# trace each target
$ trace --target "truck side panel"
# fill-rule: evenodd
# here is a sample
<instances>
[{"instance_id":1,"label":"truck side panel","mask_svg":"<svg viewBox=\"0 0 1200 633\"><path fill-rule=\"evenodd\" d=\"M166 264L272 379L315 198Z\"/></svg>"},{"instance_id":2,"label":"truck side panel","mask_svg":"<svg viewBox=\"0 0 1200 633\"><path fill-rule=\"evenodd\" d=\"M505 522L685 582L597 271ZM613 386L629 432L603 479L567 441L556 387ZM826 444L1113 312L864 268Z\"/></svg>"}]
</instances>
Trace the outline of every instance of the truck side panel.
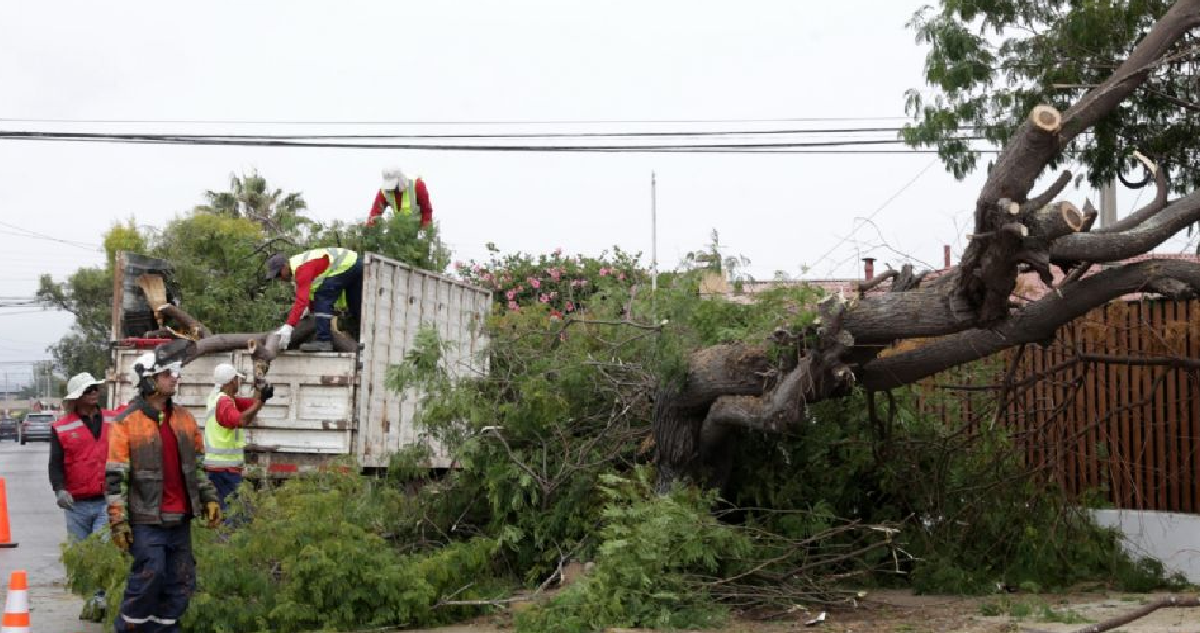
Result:
<instances>
[{"instance_id":1,"label":"truck side panel","mask_svg":"<svg viewBox=\"0 0 1200 633\"><path fill-rule=\"evenodd\" d=\"M272 364L267 380L275 386L275 394L259 414L255 423L247 429L248 457L253 461L254 453L305 454L327 456L352 454L352 445L356 358L354 354L308 354L289 352L279 356ZM205 424L207 399L213 388L212 373L217 363L230 362L246 375L253 375L253 361L248 351L201 356L183 368L174 401L189 410L201 425ZM130 349L116 349L113 360L113 371L108 403L111 408L129 402L136 394L136 386L129 380L133 362L143 352ZM245 384L240 395L249 396L252 388ZM275 461L288 461L283 456Z\"/></svg>"},{"instance_id":2,"label":"truck side panel","mask_svg":"<svg viewBox=\"0 0 1200 633\"><path fill-rule=\"evenodd\" d=\"M386 387L388 368L403 361L413 346L421 326L432 326L451 347L447 355L448 366L458 375L477 375L486 366L483 351L486 343L482 326L491 304L491 292L447 277L411 267L374 254L367 254L364 270L362 360L358 398L358 433L356 451L361 464L366 467L386 467L391 453L422 440L422 433L416 422L419 395L413 388L397 394ZM450 459L435 445L435 457L431 466L441 468L451 467Z\"/></svg>"}]
</instances>

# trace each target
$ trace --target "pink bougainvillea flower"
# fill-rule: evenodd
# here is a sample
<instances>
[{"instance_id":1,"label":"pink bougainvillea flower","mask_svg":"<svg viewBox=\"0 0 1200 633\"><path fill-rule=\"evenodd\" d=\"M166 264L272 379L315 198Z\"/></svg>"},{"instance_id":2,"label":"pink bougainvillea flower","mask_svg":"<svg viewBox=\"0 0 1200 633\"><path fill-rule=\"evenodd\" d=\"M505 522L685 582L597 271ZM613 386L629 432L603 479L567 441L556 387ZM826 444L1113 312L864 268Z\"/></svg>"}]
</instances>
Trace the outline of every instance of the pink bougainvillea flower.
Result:
<instances>
[{"instance_id":1,"label":"pink bougainvillea flower","mask_svg":"<svg viewBox=\"0 0 1200 633\"><path fill-rule=\"evenodd\" d=\"M516 290L508 290L505 294L506 298L511 302L514 300L517 293Z\"/></svg>"},{"instance_id":2,"label":"pink bougainvillea flower","mask_svg":"<svg viewBox=\"0 0 1200 633\"><path fill-rule=\"evenodd\" d=\"M600 276L606 276L609 274L610 270L607 268L600 268L598 272Z\"/></svg>"},{"instance_id":3,"label":"pink bougainvillea flower","mask_svg":"<svg viewBox=\"0 0 1200 633\"><path fill-rule=\"evenodd\" d=\"M626 279L626 275L623 272L618 274L618 279L623 281L624 280Z\"/></svg>"},{"instance_id":4,"label":"pink bougainvillea flower","mask_svg":"<svg viewBox=\"0 0 1200 633\"><path fill-rule=\"evenodd\" d=\"M545 293L541 293L539 296L539 302L544 303L549 303L550 299L549 295Z\"/></svg>"},{"instance_id":5,"label":"pink bougainvillea flower","mask_svg":"<svg viewBox=\"0 0 1200 633\"><path fill-rule=\"evenodd\" d=\"M529 278L528 280L532 288L536 289L540 288L541 284L540 280L536 278Z\"/></svg>"},{"instance_id":6,"label":"pink bougainvillea flower","mask_svg":"<svg viewBox=\"0 0 1200 633\"><path fill-rule=\"evenodd\" d=\"M566 304L565 309L567 312L571 312L575 310L575 306L573 302L569 300Z\"/></svg>"},{"instance_id":7,"label":"pink bougainvillea flower","mask_svg":"<svg viewBox=\"0 0 1200 633\"><path fill-rule=\"evenodd\" d=\"M477 263L473 263L471 267L472 272L477 273L478 273L482 270L481 266Z\"/></svg>"},{"instance_id":8,"label":"pink bougainvillea flower","mask_svg":"<svg viewBox=\"0 0 1200 633\"><path fill-rule=\"evenodd\" d=\"M561 247L557 248L553 251L554 256L561 256L562 252L562 248Z\"/></svg>"},{"instance_id":9,"label":"pink bougainvillea flower","mask_svg":"<svg viewBox=\"0 0 1200 633\"><path fill-rule=\"evenodd\" d=\"M510 300L507 305L508 305L508 309L513 310L519 310L519 306L516 301L512 301Z\"/></svg>"},{"instance_id":10,"label":"pink bougainvillea flower","mask_svg":"<svg viewBox=\"0 0 1200 633\"><path fill-rule=\"evenodd\" d=\"M460 261L456 261L453 265L455 269L460 270L462 270L466 268L466 264Z\"/></svg>"}]
</instances>

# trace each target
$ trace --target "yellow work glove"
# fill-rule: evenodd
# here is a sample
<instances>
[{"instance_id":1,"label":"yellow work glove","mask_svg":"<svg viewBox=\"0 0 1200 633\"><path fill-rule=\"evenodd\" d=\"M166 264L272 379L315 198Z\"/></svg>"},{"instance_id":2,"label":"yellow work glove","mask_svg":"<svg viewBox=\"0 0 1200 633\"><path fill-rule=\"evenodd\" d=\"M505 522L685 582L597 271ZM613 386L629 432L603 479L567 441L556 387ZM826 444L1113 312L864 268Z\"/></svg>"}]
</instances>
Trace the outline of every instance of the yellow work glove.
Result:
<instances>
[{"instance_id":1,"label":"yellow work glove","mask_svg":"<svg viewBox=\"0 0 1200 633\"><path fill-rule=\"evenodd\" d=\"M219 524L222 518L220 507L217 502L206 502L203 514L203 518L207 523L207 527L212 528L216 528Z\"/></svg>"},{"instance_id":2,"label":"yellow work glove","mask_svg":"<svg viewBox=\"0 0 1200 633\"><path fill-rule=\"evenodd\" d=\"M131 529L128 523L124 522L120 522L112 525L110 529L111 540L116 547L124 553L128 553L132 545L133 539Z\"/></svg>"}]
</instances>

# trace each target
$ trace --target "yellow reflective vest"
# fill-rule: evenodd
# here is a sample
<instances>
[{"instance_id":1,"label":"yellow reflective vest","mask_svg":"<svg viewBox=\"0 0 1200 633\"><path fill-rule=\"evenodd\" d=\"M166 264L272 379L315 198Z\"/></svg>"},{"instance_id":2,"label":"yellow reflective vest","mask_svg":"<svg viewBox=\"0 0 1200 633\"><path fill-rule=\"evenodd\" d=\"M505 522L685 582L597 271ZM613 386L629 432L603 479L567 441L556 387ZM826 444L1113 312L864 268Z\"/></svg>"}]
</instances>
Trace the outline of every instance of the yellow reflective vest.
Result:
<instances>
[{"instance_id":1,"label":"yellow reflective vest","mask_svg":"<svg viewBox=\"0 0 1200 633\"><path fill-rule=\"evenodd\" d=\"M205 468L221 468L242 467L244 462L244 450L245 442L243 428L231 429L222 426L217 420L217 407L221 397L232 398L217 388L208 396L206 417L203 436L205 452L203 464Z\"/></svg>"}]
</instances>

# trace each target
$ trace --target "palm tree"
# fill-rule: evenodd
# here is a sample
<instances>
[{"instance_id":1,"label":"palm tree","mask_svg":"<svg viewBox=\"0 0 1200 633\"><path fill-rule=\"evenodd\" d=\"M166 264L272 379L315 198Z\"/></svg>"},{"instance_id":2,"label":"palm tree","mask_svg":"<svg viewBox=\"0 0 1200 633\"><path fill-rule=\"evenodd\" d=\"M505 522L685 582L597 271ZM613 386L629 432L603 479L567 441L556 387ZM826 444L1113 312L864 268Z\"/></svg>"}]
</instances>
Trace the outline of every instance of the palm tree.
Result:
<instances>
[{"instance_id":1,"label":"palm tree","mask_svg":"<svg viewBox=\"0 0 1200 633\"><path fill-rule=\"evenodd\" d=\"M203 213L210 213L250 219L260 224L267 233L274 235L282 235L309 221L298 213L308 207L300 192L285 193L280 189L270 190L265 179L256 170L240 177L235 174L230 175L230 190L222 192L206 191L204 195L208 204L196 206L195 211Z\"/></svg>"}]
</instances>

